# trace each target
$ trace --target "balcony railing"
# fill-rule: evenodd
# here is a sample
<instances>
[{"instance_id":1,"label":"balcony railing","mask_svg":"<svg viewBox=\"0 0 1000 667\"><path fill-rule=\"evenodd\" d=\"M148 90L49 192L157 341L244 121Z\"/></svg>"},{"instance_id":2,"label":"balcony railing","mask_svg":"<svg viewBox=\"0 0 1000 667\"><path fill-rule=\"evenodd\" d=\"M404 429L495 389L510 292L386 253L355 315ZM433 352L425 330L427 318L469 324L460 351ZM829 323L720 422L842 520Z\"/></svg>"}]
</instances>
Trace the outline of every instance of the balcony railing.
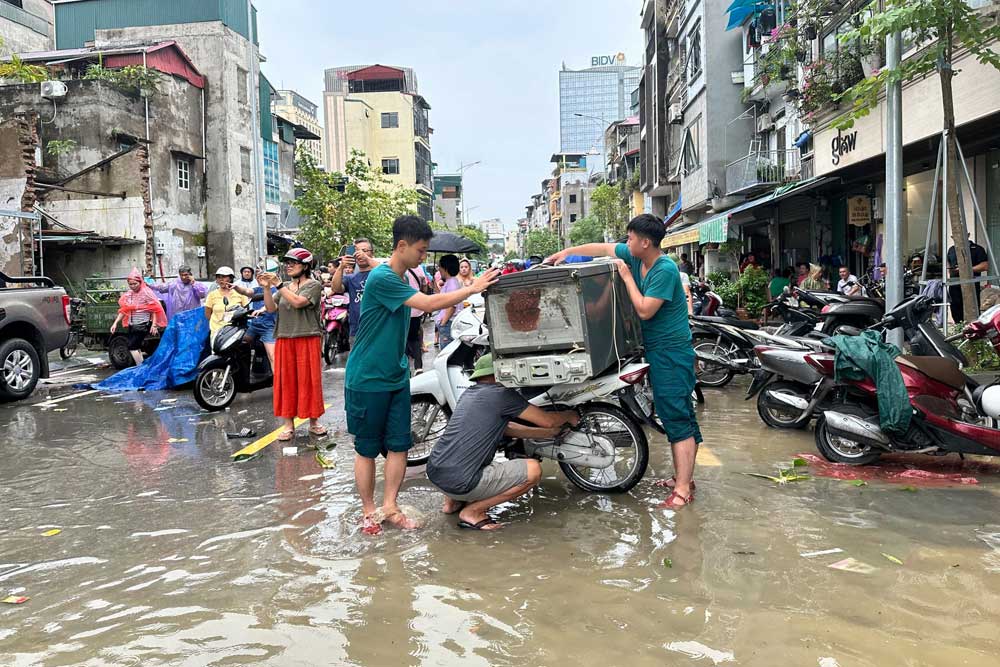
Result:
<instances>
[{"instance_id":1,"label":"balcony railing","mask_svg":"<svg viewBox=\"0 0 1000 667\"><path fill-rule=\"evenodd\" d=\"M727 194L731 195L747 193L756 190L761 190L799 180L801 179L801 166L800 152L797 148L780 151L766 151L756 152L727 165L726 176Z\"/></svg>"}]
</instances>

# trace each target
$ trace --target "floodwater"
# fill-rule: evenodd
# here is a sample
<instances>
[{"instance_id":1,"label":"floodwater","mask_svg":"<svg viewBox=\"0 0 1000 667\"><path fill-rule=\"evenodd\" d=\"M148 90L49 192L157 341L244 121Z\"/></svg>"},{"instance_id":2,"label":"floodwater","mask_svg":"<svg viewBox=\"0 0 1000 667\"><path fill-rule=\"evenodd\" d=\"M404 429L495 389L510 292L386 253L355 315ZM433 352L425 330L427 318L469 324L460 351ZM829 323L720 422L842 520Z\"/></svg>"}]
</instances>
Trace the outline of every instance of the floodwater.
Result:
<instances>
[{"instance_id":1,"label":"floodwater","mask_svg":"<svg viewBox=\"0 0 1000 667\"><path fill-rule=\"evenodd\" d=\"M0 604L0 665L789 665L804 666L997 665L1000 658L1000 466L968 464L979 485L911 486L875 479L863 487L838 479L817 478L779 486L740 472L773 473L801 453L815 453L811 431L788 433L766 429L738 386L708 393L701 417L707 447L700 456L697 503L676 512L656 508L665 494L651 482L670 473L667 447L653 437L650 471L629 495L597 496L575 489L550 462L540 489L500 513L508 527L492 534L461 531L439 511L441 497L419 473L405 483L400 503L421 513L427 527L409 533L388 528L378 539L361 535L341 399L342 368L325 373L336 468L323 471L309 452L287 457L277 443L246 464L230 462L241 443L224 434L249 425L263 434L275 426L269 414L270 392L240 398L229 411L212 416L199 410L188 392L77 398L42 409L45 390L29 404L0 407L0 506L0 593L30 596L22 605ZM829 568L847 557L869 566L866 574ZM833 549L843 552L809 557L800 555Z\"/></svg>"}]
</instances>

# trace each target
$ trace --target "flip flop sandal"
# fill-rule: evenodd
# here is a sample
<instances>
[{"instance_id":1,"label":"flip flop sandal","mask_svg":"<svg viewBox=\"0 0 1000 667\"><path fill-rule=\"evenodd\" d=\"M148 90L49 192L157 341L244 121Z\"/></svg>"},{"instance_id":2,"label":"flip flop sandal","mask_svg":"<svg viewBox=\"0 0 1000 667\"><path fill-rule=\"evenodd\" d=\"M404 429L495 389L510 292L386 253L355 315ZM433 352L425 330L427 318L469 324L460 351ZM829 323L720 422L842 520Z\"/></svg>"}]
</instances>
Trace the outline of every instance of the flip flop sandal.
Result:
<instances>
[{"instance_id":1,"label":"flip flop sandal","mask_svg":"<svg viewBox=\"0 0 1000 667\"><path fill-rule=\"evenodd\" d=\"M461 529L481 531L487 526L495 525L498 523L491 518L488 518L473 524L469 522L462 520L458 522L457 526Z\"/></svg>"},{"instance_id":2,"label":"flip flop sandal","mask_svg":"<svg viewBox=\"0 0 1000 667\"><path fill-rule=\"evenodd\" d=\"M670 494L658 507L662 509L679 509L693 502L693 495L688 496L686 498L675 491ZM679 506L673 502L675 498L683 502Z\"/></svg>"},{"instance_id":3,"label":"flip flop sandal","mask_svg":"<svg viewBox=\"0 0 1000 667\"><path fill-rule=\"evenodd\" d=\"M278 435L277 440L281 442L288 442L293 440L295 435L294 430L285 430Z\"/></svg>"},{"instance_id":4,"label":"flip flop sandal","mask_svg":"<svg viewBox=\"0 0 1000 667\"><path fill-rule=\"evenodd\" d=\"M382 534L383 530L381 525L372 515L362 516L362 527L361 532L366 535L373 536L378 536Z\"/></svg>"},{"instance_id":5,"label":"flip flop sandal","mask_svg":"<svg viewBox=\"0 0 1000 667\"><path fill-rule=\"evenodd\" d=\"M308 430L309 434L318 437L322 437L328 435L328 430L324 427L320 427L317 429L311 426Z\"/></svg>"},{"instance_id":6,"label":"flip flop sandal","mask_svg":"<svg viewBox=\"0 0 1000 667\"><path fill-rule=\"evenodd\" d=\"M668 488L673 489L676 484L676 478L677 477L673 476L666 480L660 480L654 483L654 486L662 488ZM696 490L696 483L692 480L690 487L690 495L693 497Z\"/></svg>"},{"instance_id":7,"label":"flip flop sandal","mask_svg":"<svg viewBox=\"0 0 1000 667\"><path fill-rule=\"evenodd\" d=\"M227 438L232 439L242 439L254 437L257 435L257 432L253 429L246 427L241 430L237 432L226 433Z\"/></svg>"}]
</instances>

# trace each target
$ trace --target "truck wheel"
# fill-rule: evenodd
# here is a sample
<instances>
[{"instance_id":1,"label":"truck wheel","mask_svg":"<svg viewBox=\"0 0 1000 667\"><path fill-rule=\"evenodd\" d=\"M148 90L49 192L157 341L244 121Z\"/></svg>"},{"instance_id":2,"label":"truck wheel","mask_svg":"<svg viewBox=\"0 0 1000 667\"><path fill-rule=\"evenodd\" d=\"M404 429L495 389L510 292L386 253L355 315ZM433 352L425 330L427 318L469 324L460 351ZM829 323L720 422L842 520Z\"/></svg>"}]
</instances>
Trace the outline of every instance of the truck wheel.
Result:
<instances>
[{"instance_id":1,"label":"truck wheel","mask_svg":"<svg viewBox=\"0 0 1000 667\"><path fill-rule=\"evenodd\" d=\"M40 366L37 351L28 341L20 338L13 338L0 344L0 401L12 401L21 400L29 396L33 391L40 377Z\"/></svg>"},{"instance_id":2,"label":"truck wheel","mask_svg":"<svg viewBox=\"0 0 1000 667\"><path fill-rule=\"evenodd\" d=\"M123 335L115 335L108 341L108 349L109 359L112 366L119 370L125 369L134 365L134 361L128 348L128 344L127 337Z\"/></svg>"}]
</instances>

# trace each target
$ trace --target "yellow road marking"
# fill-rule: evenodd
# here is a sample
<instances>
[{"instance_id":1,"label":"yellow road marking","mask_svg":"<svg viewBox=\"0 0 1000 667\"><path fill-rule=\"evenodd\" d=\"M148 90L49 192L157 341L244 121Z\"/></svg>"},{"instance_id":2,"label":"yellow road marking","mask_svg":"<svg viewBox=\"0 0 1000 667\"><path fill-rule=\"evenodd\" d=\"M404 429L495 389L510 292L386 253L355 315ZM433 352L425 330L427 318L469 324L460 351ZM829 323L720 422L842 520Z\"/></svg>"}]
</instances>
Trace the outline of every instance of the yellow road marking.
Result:
<instances>
[{"instance_id":1,"label":"yellow road marking","mask_svg":"<svg viewBox=\"0 0 1000 667\"><path fill-rule=\"evenodd\" d=\"M722 466L720 459L707 447L703 445L701 445L698 450L696 461L696 464L702 466L711 466L715 467Z\"/></svg>"},{"instance_id":2,"label":"yellow road marking","mask_svg":"<svg viewBox=\"0 0 1000 667\"><path fill-rule=\"evenodd\" d=\"M243 460L250 457L259 452L269 445L275 442L284 429L283 425L242 449L232 455L233 460ZM309 421L308 419L298 418L293 421L296 428ZM323 409L329 409L332 404L325 404Z\"/></svg>"}]
</instances>

